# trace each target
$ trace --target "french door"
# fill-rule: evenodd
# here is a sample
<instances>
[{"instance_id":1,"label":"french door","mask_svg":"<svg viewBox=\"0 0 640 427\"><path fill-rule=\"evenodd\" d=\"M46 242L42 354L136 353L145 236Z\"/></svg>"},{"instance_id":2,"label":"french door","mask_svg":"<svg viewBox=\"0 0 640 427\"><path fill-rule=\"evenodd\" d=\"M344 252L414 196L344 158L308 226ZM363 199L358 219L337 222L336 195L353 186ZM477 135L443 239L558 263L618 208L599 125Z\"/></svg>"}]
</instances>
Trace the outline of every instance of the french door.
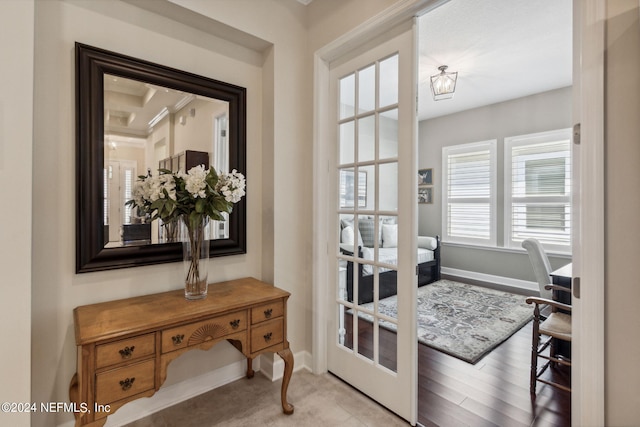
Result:
<instances>
[{"instance_id":1,"label":"french door","mask_svg":"<svg viewBox=\"0 0 640 427\"><path fill-rule=\"evenodd\" d=\"M416 73L414 22L409 22L390 37L353 55L334 61L329 71L331 108L329 115L334 131L329 154L327 205L328 224L330 231L328 265L328 297L327 366L330 371L415 425L417 416L416 259L417 210Z\"/></svg>"}]
</instances>

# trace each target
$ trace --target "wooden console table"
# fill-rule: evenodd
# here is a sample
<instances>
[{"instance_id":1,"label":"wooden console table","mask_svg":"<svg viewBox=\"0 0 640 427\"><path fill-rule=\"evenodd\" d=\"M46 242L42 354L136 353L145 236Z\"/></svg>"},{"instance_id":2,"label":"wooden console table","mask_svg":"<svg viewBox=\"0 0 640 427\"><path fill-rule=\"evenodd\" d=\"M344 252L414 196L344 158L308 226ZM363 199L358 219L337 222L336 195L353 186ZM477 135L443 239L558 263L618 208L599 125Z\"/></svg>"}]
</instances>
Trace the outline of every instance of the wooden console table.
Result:
<instances>
[{"instance_id":1,"label":"wooden console table","mask_svg":"<svg viewBox=\"0 0 640 427\"><path fill-rule=\"evenodd\" d=\"M248 358L247 378L253 377L252 360L260 354L266 352L278 353L284 361L285 367L281 390L282 409L285 414L293 414L294 407L287 402L286 394L293 369L293 358L286 336L286 303L290 293L252 278L210 284L207 298L199 301L185 301L183 290L174 291L77 307L74 311L75 337L78 351L76 372L70 384L70 398L76 407L76 426L103 426L107 416L126 403L139 398L153 395L166 380L168 364L182 354L193 349L207 350L220 341L227 340Z\"/></svg>"}]
</instances>

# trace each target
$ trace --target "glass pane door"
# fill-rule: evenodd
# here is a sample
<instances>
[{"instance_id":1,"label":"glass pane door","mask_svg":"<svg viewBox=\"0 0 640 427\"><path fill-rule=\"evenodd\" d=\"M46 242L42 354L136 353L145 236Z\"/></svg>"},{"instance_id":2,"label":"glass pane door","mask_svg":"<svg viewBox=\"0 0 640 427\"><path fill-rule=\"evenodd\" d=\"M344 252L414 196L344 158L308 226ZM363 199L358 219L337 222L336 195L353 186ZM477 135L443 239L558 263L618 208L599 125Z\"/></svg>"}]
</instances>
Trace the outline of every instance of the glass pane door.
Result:
<instances>
[{"instance_id":1,"label":"glass pane door","mask_svg":"<svg viewBox=\"0 0 640 427\"><path fill-rule=\"evenodd\" d=\"M417 170L415 163L415 101L413 79L413 39L411 30L331 70L332 93L335 98L336 139L331 181L336 184L330 192L335 237L333 241L334 257L330 262L336 284L332 288L328 360L329 370L410 421L415 415L416 372L415 297L416 282L415 269L415 177Z\"/></svg>"}]
</instances>

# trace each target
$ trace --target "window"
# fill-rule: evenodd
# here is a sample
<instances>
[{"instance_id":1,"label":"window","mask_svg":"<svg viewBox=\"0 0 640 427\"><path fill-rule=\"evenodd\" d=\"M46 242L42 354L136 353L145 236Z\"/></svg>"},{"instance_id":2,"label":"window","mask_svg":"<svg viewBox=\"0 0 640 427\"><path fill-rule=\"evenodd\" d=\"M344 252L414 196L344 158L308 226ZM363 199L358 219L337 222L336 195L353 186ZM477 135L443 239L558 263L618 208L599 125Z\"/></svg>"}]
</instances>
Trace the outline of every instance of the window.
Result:
<instances>
[{"instance_id":1,"label":"window","mask_svg":"<svg viewBox=\"0 0 640 427\"><path fill-rule=\"evenodd\" d=\"M135 171L132 167L123 169L124 177L124 192L123 197L121 201L123 208L123 224L132 224L132 206L126 204L127 201L133 198L132 192L135 179Z\"/></svg>"},{"instance_id":2,"label":"window","mask_svg":"<svg viewBox=\"0 0 640 427\"><path fill-rule=\"evenodd\" d=\"M443 241L448 242L496 246L496 140L445 147L443 149Z\"/></svg>"},{"instance_id":3,"label":"window","mask_svg":"<svg viewBox=\"0 0 640 427\"><path fill-rule=\"evenodd\" d=\"M505 138L505 247L520 248L522 241L528 238L537 238L547 250L564 253L571 253L571 132L569 128L555 131Z\"/></svg>"}]
</instances>

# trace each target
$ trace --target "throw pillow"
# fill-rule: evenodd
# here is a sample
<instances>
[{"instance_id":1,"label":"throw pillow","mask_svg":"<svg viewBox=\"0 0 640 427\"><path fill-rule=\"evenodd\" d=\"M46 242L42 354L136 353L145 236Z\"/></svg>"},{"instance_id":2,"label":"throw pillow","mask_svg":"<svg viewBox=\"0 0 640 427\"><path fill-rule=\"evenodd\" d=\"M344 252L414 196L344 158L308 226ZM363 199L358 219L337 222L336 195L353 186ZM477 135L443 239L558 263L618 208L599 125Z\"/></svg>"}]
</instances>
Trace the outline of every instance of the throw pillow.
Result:
<instances>
[{"instance_id":1,"label":"throw pillow","mask_svg":"<svg viewBox=\"0 0 640 427\"><path fill-rule=\"evenodd\" d=\"M363 245L366 247L374 247L374 244L376 236L375 229L375 224L373 219L365 219L363 218L358 220L358 226L360 233L362 237Z\"/></svg>"},{"instance_id":2,"label":"throw pillow","mask_svg":"<svg viewBox=\"0 0 640 427\"><path fill-rule=\"evenodd\" d=\"M393 248L397 247L398 243L397 228L397 224L382 224L382 248Z\"/></svg>"},{"instance_id":3,"label":"throw pillow","mask_svg":"<svg viewBox=\"0 0 640 427\"><path fill-rule=\"evenodd\" d=\"M341 243L345 244L349 246L353 246L355 241L355 233L353 227L349 226L345 226L347 227L344 227L341 233ZM358 233L358 246L363 246L363 242L360 233Z\"/></svg>"}]
</instances>

